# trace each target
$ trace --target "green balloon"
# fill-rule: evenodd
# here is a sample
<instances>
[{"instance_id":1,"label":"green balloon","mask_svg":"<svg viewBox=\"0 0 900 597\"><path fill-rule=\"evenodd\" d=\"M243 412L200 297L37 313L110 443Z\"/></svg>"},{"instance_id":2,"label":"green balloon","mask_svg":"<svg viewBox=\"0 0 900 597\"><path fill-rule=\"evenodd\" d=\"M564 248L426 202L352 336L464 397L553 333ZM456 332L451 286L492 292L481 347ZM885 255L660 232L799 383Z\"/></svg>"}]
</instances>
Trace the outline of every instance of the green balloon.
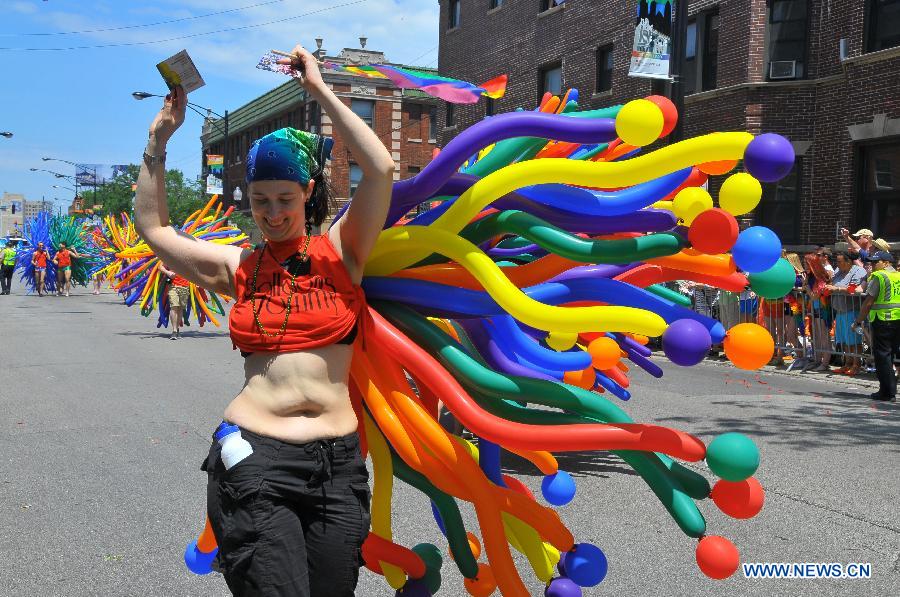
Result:
<instances>
[{"instance_id":1,"label":"green balloon","mask_svg":"<svg viewBox=\"0 0 900 597\"><path fill-rule=\"evenodd\" d=\"M419 543L410 549L422 559L426 566L426 568L439 570L442 566L443 560L440 550L435 545L428 543Z\"/></svg>"},{"instance_id":2,"label":"green balloon","mask_svg":"<svg viewBox=\"0 0 900 597\"><path fill-rule=\"evenodd\" d=\"M736 482L747 479L754 474L760 463L760 457L758 449L752 440L743 434L731 432L718 436L709 444L707 451L706 462L714 474L727 481Z\"/></svg>"},{"instance_id":3,"label":"green balloon","mask_svg":"<svg viewBox=\"0 0 900 597\"><path fill-rule=\"evenodd\" d=\"M749 274L749 278L751 289L763 298L772 299L778 299L783 297L789 293L793 288L796 280L796 273L792 265L786 260L782 258L777 261L776 264L769 269L759 273L753 273Z\"/></svg>"},{"instance_id":4,"label":"green balloon","mask_svg":"<svg viewBox=\"0 0 900 597\"><path fill-rule=\"evenodd\" d=\"M421 580L422 580L432 595L438 594L441 584L441 575L439 569L426 566L426 571Z\"/></svg>"}]
</instances>

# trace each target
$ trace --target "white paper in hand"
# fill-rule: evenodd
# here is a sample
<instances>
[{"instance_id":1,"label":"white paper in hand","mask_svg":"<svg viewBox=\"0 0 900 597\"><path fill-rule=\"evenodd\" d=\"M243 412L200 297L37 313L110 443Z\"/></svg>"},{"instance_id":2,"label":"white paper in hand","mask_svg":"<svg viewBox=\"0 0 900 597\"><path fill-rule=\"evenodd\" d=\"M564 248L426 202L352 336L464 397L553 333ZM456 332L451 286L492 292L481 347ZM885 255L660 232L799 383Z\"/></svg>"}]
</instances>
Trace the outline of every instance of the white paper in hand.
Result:
<instances>
[{"instance_id":1,"label":"white paper in hand","mask_svg":"<svg viewBox=\"0 0 900 597\"><path fill-rule=\"evenodd\" d=\"M156 65L163 78L170 89L180 84L186 93L190 93L195 90L205 85L205 83L200 74L186 50L183 50Z\"/></svg>"}]
</instances>

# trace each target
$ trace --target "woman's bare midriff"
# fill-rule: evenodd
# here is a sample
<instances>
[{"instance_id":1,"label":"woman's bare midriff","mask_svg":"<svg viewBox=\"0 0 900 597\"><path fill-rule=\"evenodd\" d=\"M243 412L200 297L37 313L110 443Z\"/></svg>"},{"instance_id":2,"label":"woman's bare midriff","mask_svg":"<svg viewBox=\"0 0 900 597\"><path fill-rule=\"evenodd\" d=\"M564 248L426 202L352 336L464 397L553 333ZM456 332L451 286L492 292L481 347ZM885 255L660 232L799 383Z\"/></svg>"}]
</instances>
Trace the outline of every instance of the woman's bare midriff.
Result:
<instances>
[{"instance_id":1,"label":"woman's bare midriff","mask_svg":"<svg viewBox=\"0 0 900 597\"><path fill-rule=\"evenodd\" d=\"M226 420L252 432L291 443L298 443L343 436L357 430L357 420L350 402L347 383L352 351L352 346L336 344L306 351L287 353L254 353L245 359L245 386L225 410L224 416Z\"/></svg>"}]
</instances>

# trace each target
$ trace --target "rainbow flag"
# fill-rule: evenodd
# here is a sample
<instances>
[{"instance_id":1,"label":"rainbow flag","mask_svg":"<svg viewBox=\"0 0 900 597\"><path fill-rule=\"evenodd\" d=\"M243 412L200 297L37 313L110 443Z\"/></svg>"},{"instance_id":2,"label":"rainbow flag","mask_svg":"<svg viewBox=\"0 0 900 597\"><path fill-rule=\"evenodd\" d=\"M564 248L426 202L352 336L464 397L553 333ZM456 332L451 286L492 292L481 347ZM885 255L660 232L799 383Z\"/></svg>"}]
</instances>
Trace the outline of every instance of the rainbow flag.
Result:
<instances>
[{"instance_id":1,"label":"rainbow flag","mask_svg":"<svg viewBox=\"0 0 900 597\"><path fill-rule=\"evenodd\" d=\"M501 98L505 93L508 75L501 75L479 86L468 82L408 68L384 64L352 65L343 65L326 61L322 64L326 69L374 78L390 79L397 87L416 89L452 103L476 103L482 95L495 99Z\"/></svg>"}]
</instances>

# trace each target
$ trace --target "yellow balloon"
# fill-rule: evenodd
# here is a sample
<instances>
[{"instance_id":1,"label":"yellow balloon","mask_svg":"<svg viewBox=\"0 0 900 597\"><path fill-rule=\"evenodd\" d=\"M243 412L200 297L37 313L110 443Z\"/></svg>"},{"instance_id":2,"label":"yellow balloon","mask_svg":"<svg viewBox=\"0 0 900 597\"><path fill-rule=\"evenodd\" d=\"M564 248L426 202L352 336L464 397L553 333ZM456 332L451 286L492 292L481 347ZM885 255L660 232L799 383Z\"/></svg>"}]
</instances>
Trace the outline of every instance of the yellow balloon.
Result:
<instances>
[{"instance_id":1,"label":"yellow balloon","mask_svg":"<svg viewBox=\"0 0 900 597\"><path fill-rule=\"evenodd\" d=\"M672 203L674 214L685 223L688 227L699 214L713 207L713 202L712 198L706 190L698 187L686 187L679 192L675 197Z\"/></svg>"},{"instance_id":2,"label":"yellow balloon","mask_svg":"<svg viewBox=\"0 0 900 597\"><path fill-rule=\"evenodd\" d=\"M546 337L546 342L548 346L557 351L564 351L572 348L577 340L578 335L574 333L559 332L553 331Z\"/></svg>"},{"instance_id":3,"label":"yellow balloon","mask_svg":"<svg viewBox=\"0 0 900 597\"><path fill-rule=\"evenodd\" d=\"M637 99L629 102L623 106L616 117L615 122L616 133L624 143L635 146L645 146L651 144L659 138L664 126L664 117L658 106L646 99Z\"/></svg>"},{"instance_id":4,"label":"yellow balloon","mask_svg":"<svg viewBox=\"0 0 900 597\"><path fill-rule=\"evenodd\" d=\"M719 192L719 204L721 208L736 216L751 212L760 202L762 194L762 188L760 182L748 173L737 173L728 177L723 183Z\"/></svg>"},{"instance_id":5,"label":"yellow balloon","mask_svg":"<svg viewBox=\"0 0 900 597\"><path fill-rule=\"evenodd\" d=\"M605 188L633 186L700 163L715 161L741 159L746 148L754 137L749 133L725 132L688 139L630 159L618 162L593 162L556 158L547 158L514 163L484 177L459 197L447 211L428 227L428 235L439 229L456 234L488 205L501 197L526 186L555 183ZM428 245L411 246L402 231L410 226L388 228L383 231L366 264L365 274L371 276L387 276L412 265L434 252Z\"/></svg>"}]
</instances>

